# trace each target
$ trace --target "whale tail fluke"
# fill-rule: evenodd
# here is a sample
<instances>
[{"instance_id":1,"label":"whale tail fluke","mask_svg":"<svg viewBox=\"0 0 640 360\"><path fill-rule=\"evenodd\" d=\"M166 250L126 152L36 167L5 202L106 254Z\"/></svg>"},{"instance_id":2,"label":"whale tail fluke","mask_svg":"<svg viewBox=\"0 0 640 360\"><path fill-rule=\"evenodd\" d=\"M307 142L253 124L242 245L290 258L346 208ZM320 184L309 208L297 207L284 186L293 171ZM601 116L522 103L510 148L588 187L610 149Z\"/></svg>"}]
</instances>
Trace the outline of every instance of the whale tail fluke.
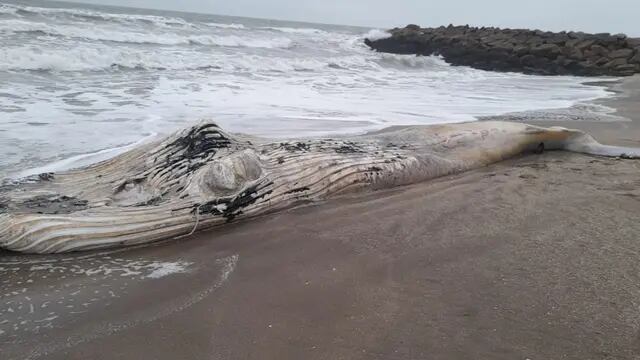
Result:
<instances>
[{"instance_id":1,"label":"whale tail fluke","mask_svg":"<svg viewBox=\"0 0 640 360\"><path fill-rule=\"evenodd\" d=\"M565 144L564 149L568 151L598 156L615 157L630 159L640 159L640 148L604 145L595 140L592 136L582 132L576 131L576 135L570 138Z\"/></svg>"}]
</instances>

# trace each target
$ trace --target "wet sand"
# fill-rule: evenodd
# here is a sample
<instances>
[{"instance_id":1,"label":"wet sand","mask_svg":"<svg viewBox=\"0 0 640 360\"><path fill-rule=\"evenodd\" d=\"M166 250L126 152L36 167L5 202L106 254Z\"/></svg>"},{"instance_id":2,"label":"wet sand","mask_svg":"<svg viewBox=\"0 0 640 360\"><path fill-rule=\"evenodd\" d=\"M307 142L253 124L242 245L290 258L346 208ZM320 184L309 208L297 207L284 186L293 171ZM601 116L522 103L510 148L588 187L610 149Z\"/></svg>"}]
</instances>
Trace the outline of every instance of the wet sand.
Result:
<instances>
[{"instance_id":1,"label":"wet sand","mask_svg":"<svg viewBox=\"0 0 640 360\"><path fill-rule=\"evenodd\" d=\"M601 99L591 102L596 105L602 105L616 110L611 114L594 113L586 109L582 111L574 111L577 109L561 109L526 112L499 116L486 117L487 120L514 120L514 115L517 119L531 124L543 126L558 126L579 129L592 135L602 143L614 145L640 147L640 96L640 75L618 80L620 81L590 82L586 83L598 86L607 86L610 91L616 93L615 97ZM549 120L536 120L542 117ZM562 118L574 118L566 121Z\"/></svg>"},{"instance_id":2,"label":"wet sand","mask_svg":"<svg viewBox=\"0 0 640 360\"><path fill-rule=\"evenodd\" d=\"M595 157L563 152L548 152L499 163L482 169L421 184L320 203L199 234L191 238L117 252L49 257L0 255L0 359L44 358L56 359L496 359L638 359L640 349L640 162ZM634 121L613 123L541 123L584 129L604 143L640 146L640 81L636 78L614 85L626 95L604 101Z\"/></svg>"},{"instance_id":3,"label":"wet sand","mask_svg":"<svg viewBox=\"0 0 640 360\"><path fill-rule=\"evenodd\" d=\"M611 90L617 93L616 97L607 99L598 100L593 103L607 106L616 109L615 116L620 116L632 121L619 122L579 121L581 122L561 121L556 121L553 125L575 128L582 130L591 134L603 143L625 146L640 147L640 74L636 76L619 81L610 86ZM540 122L539 125L544 125L544 122Z\"/></svg>"}]
</instances>

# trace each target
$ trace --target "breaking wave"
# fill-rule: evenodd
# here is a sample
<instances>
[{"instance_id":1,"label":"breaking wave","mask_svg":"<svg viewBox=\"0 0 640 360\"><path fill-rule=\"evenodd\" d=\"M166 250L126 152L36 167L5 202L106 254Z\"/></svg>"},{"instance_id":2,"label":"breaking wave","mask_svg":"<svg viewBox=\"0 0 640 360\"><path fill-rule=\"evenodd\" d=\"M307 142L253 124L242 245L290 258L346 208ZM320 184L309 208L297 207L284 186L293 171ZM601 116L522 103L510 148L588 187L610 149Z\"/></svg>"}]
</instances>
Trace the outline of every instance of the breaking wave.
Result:
<instances>
[{"instance_id":1,"label":"breaking wave","mask_svg":"<svg viewBox=\"0 0 640 360\"><path fill-rule=\"evenodd\" d=\"M38 36L44 35L86 40L124 43L168 45L199 45L233 47L264 48L287 48L292 46L293 42L287 38L248 38L231 35L218 36L214 35L181 35L174 33L163 33L107 30L102 28L96 27L89 29L85 27L56 25L55 26L39 22L16 20L7 20L0 23L0 33L11 34L29 33Z\"/></svg>"},{"instance_id":2,"label":"breaking wave","mask_svg":"<svg viewBox=\"0 0 640 360\"><path fill-rule=\"evenodd\" d=\"M4 4L0 4L0 14L16 14L18 9L12 6Z\"/></svg>"},{"instance_id":3,"label":"breaking wave","mask_svg":"<svg viewBox=\"0 0 640 360\"><path fill-rule=\"evenodd\" d=\"M101 12L84 9L62 8L47 8L6 4L0 4L0 13L18 14L24 16L39 16L43 17L60 16L68 17L74 19L95 22L95 21L114 22L123 24L130 23L137 23L150 24L161 27L191 26L193 25L181 18L150 15L122 14Z\"/></svg>"},{"instance_id":4,"label":"breaking wave","mask_svg":"<svg viewBox=\"0 0 640 360\"><path fill-rule=\"evenodd\" d=\"M54 71L58 72L79 71L111 71L134 70L204 70L235 71L256 73L267 72L279 72L320 71L325 69L352 70L367 68L374 69L384 65L384 60L381 64L356 55L346 56L340 56L324 59L294 58L283 58L255 55L248 55L240 57L219 55L200 56L196 57L187 52L175 52L169 59L166 55L130 49L114 49L106 46L75 48L67 50L61 49L44 52L36 46L0 49L0 71ZM391 58L386 62L394 62ZM400 59L398 64L402 64Z\"/></svg>"},{"instance_id":5,"label":"breaking wave","mask_svg":"<svg viewBox=\"0 0 640 360\"><path fill-rule=\"evenodd\" d=\"M233 23L232 24L214 23L203 23L206 25L210 27L224 29L245 29L245 26L241 24L237 24Z\"/></svg>"},{"instance_id":6,"label":"breaking wave","mask_svg":"<svg viewBox=\"0 0 640 360\"><path fill-rule=\"evenodd\" d=\"M132 48L115 48L98 44L92 47L87 46L68 49L50 49L45 52L35 45L5 48L0 49L0 71L55 71L59 72L76 71L166 70L216 70L228 72L249 72L253 73L272 72L284 73L306 71L342 70L359 72L365 70L393 70L428 69L432 71L445 71L450 66L438 57L418 57L405 55L379 54L367 57L356 54L318 58L294 57L277 57L265 55L248 55L240 56L203 53L196 57L189 51L172 51L170 56L162 52L153 52ZM243 41L230 36L226 46L232 46Z\"/></svg>"},{"instance_id":7,"label":"breaking wave","mask_svg":"<svg viewBox=\"0 0 640 360\"><path fill-rule=\"evenodd\" d=\"M99 48L78 48L67 50L50 50L46 52L41 51L37 46L0 49L0 70L9 71L23 70L44 71L84 71L114 69L120 67L133 68L161 67L151 56L147 56L142 53L117 51Z\"/></svg>"},{"instance_id":8,"label":"breaking wave","mask_svg":"<svg viewBox=\"0 0 640 360\"><path fill-rule=\"evenodd\" d=\"M329 35L329 33L325 31L317 29L311 28L299 28L277 27L264 27L260 29L262 29L274 31L291 34L300 34L311 35L315 34L320 35Z\"/></svg>"},{"instance_id":9,"label":"breaking wave","mask_svg":"<svg viewBox=\"0 0 640 360\"><path fill-rule=\"evenodd\" d=\"M382 30L377 29L373 29L368 32L368 33L364 35L364 38L374 41L388 38L392 37L390 33Z\"/></svg>"}]
</instances>

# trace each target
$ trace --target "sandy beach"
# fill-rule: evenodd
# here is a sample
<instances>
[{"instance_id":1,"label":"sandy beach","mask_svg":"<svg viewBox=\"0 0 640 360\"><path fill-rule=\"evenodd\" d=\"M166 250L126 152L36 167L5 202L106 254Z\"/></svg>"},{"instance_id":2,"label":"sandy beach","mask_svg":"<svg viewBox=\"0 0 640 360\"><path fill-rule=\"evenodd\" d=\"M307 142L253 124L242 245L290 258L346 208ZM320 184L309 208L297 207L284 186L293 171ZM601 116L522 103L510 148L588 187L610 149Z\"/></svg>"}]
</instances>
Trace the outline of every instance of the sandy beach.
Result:
<instances>
[{"instance_id":1,"label":"sandy beach","mask_svg":"<svg viewBox=\"0 0 640 360\"><path fill-rule=\"evenodd\" d=\"M123 251L57 256L19 256L5 252L0 257L0 354L2 359L44 358L57 359L471 359L637 359L640 354L640 241L640 162L580 155L566 152L546 152L541 155L528 155L477 170L421 184L334 200L231 225L184 239ZM640 77L632 77L611 85L617 97L598 101L630 120L625 122L545 121L538 125L578 128L590 133L602 143L640 147Z\"/></svg>"}]
</instances>

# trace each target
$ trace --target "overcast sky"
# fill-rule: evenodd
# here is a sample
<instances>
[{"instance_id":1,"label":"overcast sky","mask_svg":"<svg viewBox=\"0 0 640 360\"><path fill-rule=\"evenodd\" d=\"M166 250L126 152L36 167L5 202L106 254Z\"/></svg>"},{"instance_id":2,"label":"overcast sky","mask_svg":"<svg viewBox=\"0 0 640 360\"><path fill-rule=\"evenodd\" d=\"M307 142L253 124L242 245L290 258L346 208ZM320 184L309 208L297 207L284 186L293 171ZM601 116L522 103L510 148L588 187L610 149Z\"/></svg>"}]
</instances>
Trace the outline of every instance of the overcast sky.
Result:
<instances>
[{"instance_id":1,"label":"overcast sky","mask_svg":"<svg viewBox=\"0 0 640 360\"><path fill-rule=\"evenodd\" d=\"M450 23L487 26L539 28L545 30L580 30L590 32L626 33L630 35L640 36L640 0L437 0L275 0L80 0L88 3L117 5L242 16L326 23L383 27L399 26L414 23L426 26L446 25Z\"/></svg>"}]
</instances>

